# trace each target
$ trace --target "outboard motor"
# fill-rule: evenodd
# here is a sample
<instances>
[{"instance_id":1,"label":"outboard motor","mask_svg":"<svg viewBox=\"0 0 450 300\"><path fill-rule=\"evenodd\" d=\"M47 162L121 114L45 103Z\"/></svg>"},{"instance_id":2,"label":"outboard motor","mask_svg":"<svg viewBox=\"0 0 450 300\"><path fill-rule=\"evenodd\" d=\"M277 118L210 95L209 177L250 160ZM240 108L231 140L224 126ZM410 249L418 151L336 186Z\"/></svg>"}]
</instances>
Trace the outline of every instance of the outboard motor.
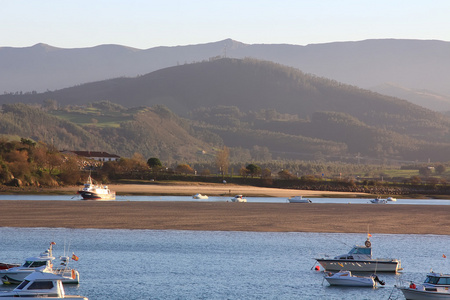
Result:
<instances>
[{"instance_id":1,"label":"outboard motor","mask_svg":"<svg viewBox=\"0 0 450 300\"><path fill-rule=\"evenodd\" d=\"M385 285L385 282L379 279L377 275L374 274L373 277L374 277L374 281L380 284L381 285Z\"/></svg>"}]
</instances>

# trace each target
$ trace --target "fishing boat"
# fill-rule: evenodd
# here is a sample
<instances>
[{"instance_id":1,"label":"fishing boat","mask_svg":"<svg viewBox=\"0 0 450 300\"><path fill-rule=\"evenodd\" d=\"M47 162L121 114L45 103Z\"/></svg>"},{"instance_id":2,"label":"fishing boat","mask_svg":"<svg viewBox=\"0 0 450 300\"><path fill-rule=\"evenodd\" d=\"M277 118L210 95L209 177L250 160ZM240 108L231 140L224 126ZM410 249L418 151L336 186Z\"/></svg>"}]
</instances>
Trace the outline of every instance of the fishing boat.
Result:
<instances>
[{"instance_id":1,"label":"fishing boat","mask_svg":"<svg viewBox=\"0 0 450 300\"><path fill-rule=\"evenodd\" d=\"M402 269L400 260L391 258L372 258L372 246L368 235L364 245L355 245L348 253L337 256L333 258L316 258L316 261L327 271L339 271L343 270L357 272L396 272Z\"/></svg>"},{"instance_id":2,"label":"fishing boat","mask_svg":"<svg viewBox=\"0 0 450 300\"><path fill-rule=\"evenodd\" d=\"M445 299L450 300L450 274L440 274L432 272L427 274L425 281L419 285L411 281L409 285L401 285L396 287L401 290L404 295L406 299L417 300L426 300Z\"/></svg>"},{"instance_id":3,"label":"fishing boat","mask_svg":"<svg viewBox=\"0 0 450 300\"><path fill-rule=\"evenodd\" d=\"M301 196L294 196L289 198L288 199L289 203L311 203L313 202L309 199L303 199L303 197Z\"/></svg>"},{"instance_id":4,"label":"fishing boat","mask_svg":"<svg viewBox=\"0 0 450 300\"><path fill-rule=\"evenodd\" d=\"M111 191L108 187L109 186L103 186L94 184L91 175L89 175L87 180L84 185L82 189L76 193L80 194L84 201L85 200L115 200L116 195L115 191Z\"/></svg>"},{"instance_id":5,"label":"fishing boat","mask_svg":"<svg viewBox=\"0 0 450 300\"><path fill-rule=\"evenodd\" d=\"M199 193L194 195L193 194L193 199L207 199L210 198L206 195L203 195Z\"/></svg>"},{"instance_id":6,"label":"fishing boat","mask_svg":"<svg viewBox=\"0 0 450 300\"><path fill-rule=\"evenodd\" d=\"M62 263L58 266L54 266L52 262L56 259L52 255L52 246L55 244L52 242L47 250L43 252L37 257L30 257L26 259L24 263L20 266L7 269L4 270L0 270L0 278L3 284L18 284L22 282L27 276L34 272L39 268L46 267L53 271L55 275L59 276L60 280L65 283L78 284L79 282L79 272L76 270L68 267L69 258L64 256L60 258Z\"/></svg>"},{"instance_id":7,"label":"fishing boat","mask_svg":"<svg viewBox=\"0 0 450 300\"><path fill-rule=\"evenodd\" d=\"M247 202L247 201L244 197L243 199L243 195L236 195L230 200L233 202Z\"/></svg>"},{"instance_id":8,"label":"fishing boat","mask_svg":"<svg viewBox=\"0 0 450 300\"><path fill-rule=\"evenodd\" d=\"M28 299L32 298L43 299L50 299L81 300L88 300L87 297L75 295L66 295L64 289L60 276L54 274L51 270L44 266L27 276L13 291L5 292L0 292L0 300L11 300L16 299L19 297L23 297Z\"/></svg>"},{"instance_id":9,"label":"fishing boat","mask_svg":"<svg viewBox=\"0 0 450 300\"><path fill-rule=\"evenodd\" d=\"M369 201L372 203L377 204L387 204L387 200L386 199L376 198Z\"/></svg>"},{"instance_id":10,"label":"fishing boat","mask_svg":"<svg viewBox=\"0 0 450 300\"><path fill-rule=\"evenodd\" d=\"M380 280L377 275L363 276L358 276L354 275L349 271L341 271L336 273L327 272L324 277L330 285L335 286L342 286L365 287L374 287L378 284L385 285L385 282Z\"/></svg>"}]
</instances>

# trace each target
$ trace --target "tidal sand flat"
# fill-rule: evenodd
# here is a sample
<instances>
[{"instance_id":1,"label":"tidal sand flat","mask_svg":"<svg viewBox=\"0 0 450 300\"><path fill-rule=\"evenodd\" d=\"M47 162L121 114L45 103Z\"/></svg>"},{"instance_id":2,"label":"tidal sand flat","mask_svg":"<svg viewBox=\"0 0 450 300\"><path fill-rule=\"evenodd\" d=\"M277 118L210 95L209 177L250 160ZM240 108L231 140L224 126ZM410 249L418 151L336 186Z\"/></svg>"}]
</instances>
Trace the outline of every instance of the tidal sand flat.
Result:
<instances>
[{"instance_id":1,"label":"tidal sand flat","mask_svg":"<svg viewBox=\"0 0 450 300\"><path fill-rule=\"evenodd\" d=\"M2 215L0 219L0 227L96 228L101 229L133 229L227 231L282 232L321 232L344 233L366 233L369 229L371 233L412 234L427 234L450 235L450 206L424 205L397 205L351 204L323 204L257 203L207 202L176 202L90 201L2 200L0 204Z\"/></svg>"}]
</instances>

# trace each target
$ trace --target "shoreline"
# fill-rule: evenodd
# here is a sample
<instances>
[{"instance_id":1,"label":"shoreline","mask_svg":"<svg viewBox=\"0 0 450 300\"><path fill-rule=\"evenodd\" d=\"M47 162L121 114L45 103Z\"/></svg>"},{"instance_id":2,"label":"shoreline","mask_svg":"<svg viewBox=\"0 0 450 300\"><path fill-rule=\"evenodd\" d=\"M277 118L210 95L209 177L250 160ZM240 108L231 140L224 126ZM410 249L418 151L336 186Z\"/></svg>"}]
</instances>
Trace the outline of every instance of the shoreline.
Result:
<instances>
[{"instance_id":1,"label":"shoreline","mask_svg":"<svg viewBox=\"0 0 450 300\"><path fill-rule=\"evenodd\" d=\"M78 200L74 201L28 200L1 200L0 209L3 213L0 223L0 227L50 228L109 229L187 230L216 231L286 232L367 233L369 227L371 233L396 234L427 234L450 235L450 205L408 205L336 204L251 203L215 202L175 202L101 201L90 201Z\"/></svg>"},{"instance_id":2,"label":"shoreline","mask_svg":"<svg viewBox=\"0 0 450 300\"><path fill-rule=\"evenodd\" d=\"M333 197L340 198L344 197L353 198L359 197L364 198L372 197L370 194L362 193L328 191L270 188L231 184L192 182L187 183L183 182L170 183L162 182L154 182L145 184L109 184L107 185L111 191L115 191L117 195L139 195L182 196L189 196L199 193L210 196L233 196L237 194L241 194L245 196L262 197L289 197L293 196L314 197ZM31 189L28 191L33 194L75 194L80 188L80 186L68 186L66 187L49 188ZM18 194L25 194L28 189L16 190L11 190L11 193ZM2 194L8 193L7 191L3 191Z\"/></svg>"}]
</instances>

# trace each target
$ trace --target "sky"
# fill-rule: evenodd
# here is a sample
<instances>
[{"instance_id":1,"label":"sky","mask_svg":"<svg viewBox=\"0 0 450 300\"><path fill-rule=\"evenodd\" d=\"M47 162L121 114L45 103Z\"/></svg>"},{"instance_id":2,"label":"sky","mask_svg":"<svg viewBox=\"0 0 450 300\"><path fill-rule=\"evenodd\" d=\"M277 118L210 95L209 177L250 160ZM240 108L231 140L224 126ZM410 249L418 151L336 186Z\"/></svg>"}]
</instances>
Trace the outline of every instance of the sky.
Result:
<instances>
[{"instance_id":1,"label":"sky","mask_svg":"<svg viewBox=\"0 0 450 300\"><path fill-rule=\"evenodd\" d=\"M343 41L353 41L388 38L403 39L432 39L450 41L450 0L266 0L88 0L0 0L0 47L29 47L41 42L58 48L78 48L91 47L103 44L116 44L141 49L146 49L161 46L170 46L200 44L220 41L228 38L248 44L289 44L302 45Z\"/></svg>"}]
</instances>

